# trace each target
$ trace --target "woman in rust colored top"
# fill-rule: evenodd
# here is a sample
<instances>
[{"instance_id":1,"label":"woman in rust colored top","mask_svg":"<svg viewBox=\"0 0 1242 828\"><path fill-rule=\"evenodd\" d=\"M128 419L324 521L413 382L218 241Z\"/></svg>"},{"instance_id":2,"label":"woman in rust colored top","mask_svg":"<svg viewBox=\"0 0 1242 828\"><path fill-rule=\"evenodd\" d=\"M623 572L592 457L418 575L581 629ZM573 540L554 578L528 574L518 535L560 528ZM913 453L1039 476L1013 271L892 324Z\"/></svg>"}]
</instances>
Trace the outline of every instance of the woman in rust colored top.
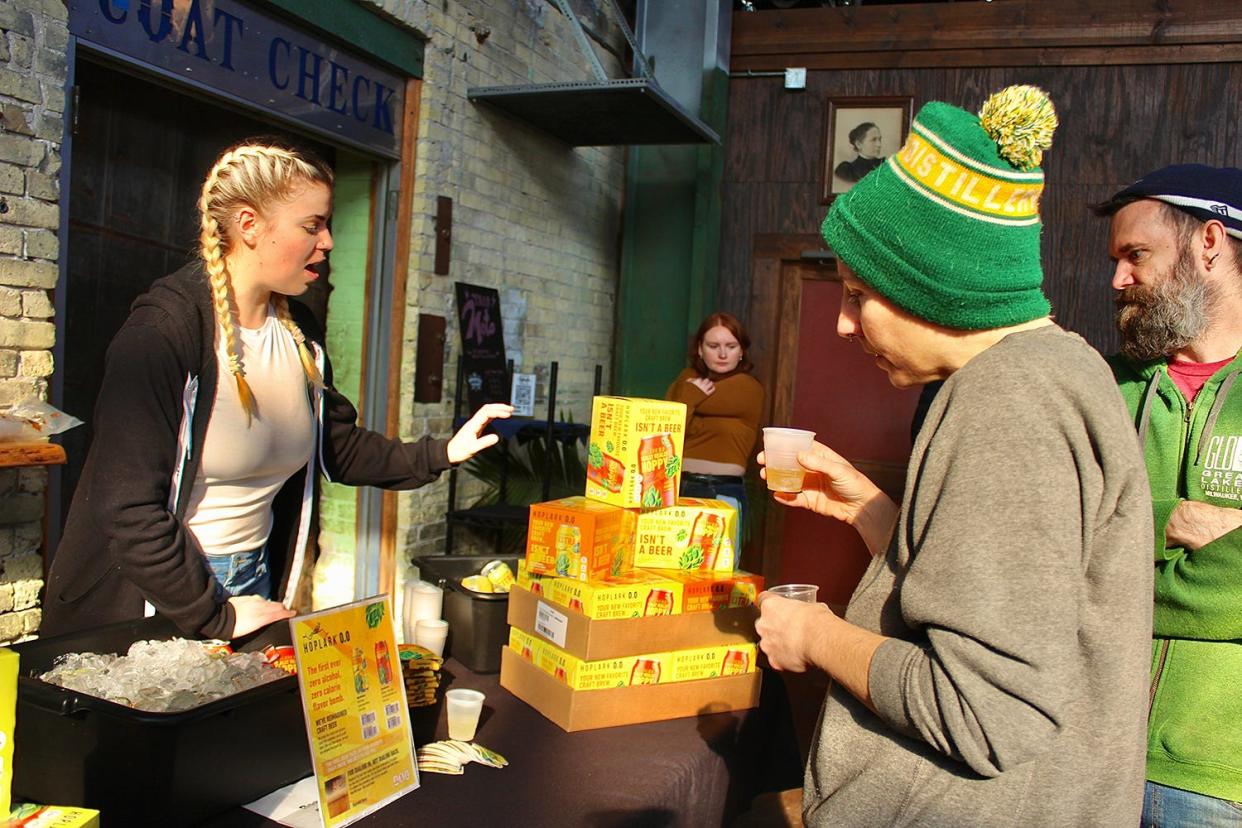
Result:
<instances>
[{"instance_id":1,"label":"woman in rust colored top","mask_svg":"<svg viewBox=\"0 0 1242 828\"><path fill-rule=\"evenodd\" d=\"M739 512L738 527L742 528L746 501L743 476L754 453L764 398L763 386L750 374L751 364L746 355L751 341L741 323L730 314L719 312L709 315L701 324L688 349L689 367L681 372L666 392L666 399L686 403L687 421L682 479L680 493L685 496L722 499L736 506Z\"/></svg>"}]
</instances>

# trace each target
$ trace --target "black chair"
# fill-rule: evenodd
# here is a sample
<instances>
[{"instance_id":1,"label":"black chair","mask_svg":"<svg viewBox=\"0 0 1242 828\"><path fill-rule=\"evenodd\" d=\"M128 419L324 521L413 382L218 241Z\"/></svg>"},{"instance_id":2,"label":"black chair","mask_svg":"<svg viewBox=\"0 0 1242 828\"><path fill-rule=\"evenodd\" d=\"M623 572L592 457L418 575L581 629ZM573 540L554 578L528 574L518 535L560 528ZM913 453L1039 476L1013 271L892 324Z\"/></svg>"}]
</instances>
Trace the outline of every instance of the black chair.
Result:
<instances>
[{"instance_id":1,"label":"black chair","mask_svg":"<svg viewBox=\"0 0 1242 828\"><path fill-rule=\"evenodd\" d=\"M543 421L526 421L522 420L496 421L492 427L502 436L496 448L501 454L501 470L497 503L457 509L458 467L449 470L448 510L446 516L445 554L452 554L456 527L461 526L495 533L495 554L501 554L505 530L514 530L524 535L529 515L529 504L508 503L509 439L543 434L548 448L541 474L541 501L550 500L553 466L553 448L555 440L582 439L589 435L589 423L569 423L556 421L556 397L559 363L553 360L549 368L547 418ZM464 378L463 362L459 356L457 364L457 379L454 403L454 429L459 428L466 420L462 413ZM599 396L602 384L602 365L595 365L594 394ZM511 360L508 365L508 385L512 385L513 365Z\"/></svg>"}]
</instances>

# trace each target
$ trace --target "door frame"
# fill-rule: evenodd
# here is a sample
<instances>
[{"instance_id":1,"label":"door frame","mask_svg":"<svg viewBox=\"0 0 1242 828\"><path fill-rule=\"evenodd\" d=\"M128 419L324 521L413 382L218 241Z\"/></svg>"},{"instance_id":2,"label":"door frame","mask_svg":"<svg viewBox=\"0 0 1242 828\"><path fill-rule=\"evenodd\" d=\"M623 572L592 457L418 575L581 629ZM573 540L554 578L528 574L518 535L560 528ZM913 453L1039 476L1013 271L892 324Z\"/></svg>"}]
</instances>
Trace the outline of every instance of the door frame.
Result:
<instances>
[{"instance_id":1,"label":"door frame","mask_svg":"<svg viewBox=\"0 0 1242 828\"><path fill-rule=\"evenodd\" d=\"M787 425L792 415L795 392L803 285L805 281L841 281L835 257L818 234L771 234L754 234L752 241L749 333L752 341L750 353L755 375L767 390L763 422ZM767 583L777 583L780 576L781 552L784 535L784 507L771 505L762 511L762 525L757 533L761 540L757 562L749 559L746 566L754 567ZM892 498L900 502L906 471L905 464L845 456Z\"/></svg>"}]
</instances>

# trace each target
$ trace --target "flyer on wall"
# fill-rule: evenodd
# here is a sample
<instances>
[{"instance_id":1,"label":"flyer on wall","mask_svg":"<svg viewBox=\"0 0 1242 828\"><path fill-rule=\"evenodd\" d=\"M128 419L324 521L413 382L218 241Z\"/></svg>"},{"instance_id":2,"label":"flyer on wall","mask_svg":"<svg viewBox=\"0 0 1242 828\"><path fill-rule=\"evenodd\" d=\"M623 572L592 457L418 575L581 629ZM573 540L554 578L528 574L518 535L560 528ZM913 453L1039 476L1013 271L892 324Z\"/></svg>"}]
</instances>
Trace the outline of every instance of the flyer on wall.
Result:
<instances>
[{"instance_id":1,"label":"flyer on wall","mask_svg":"<svg viewBox=\"0 0 1242 828\"><path fill-rule=\"evenodd\" d=\"M324 828L348 825L418 787L419 783L410 727L408 708L398 660L390 597L378 596L289 620L297 661L299 684Z\"/></svg>"}]
</instances>

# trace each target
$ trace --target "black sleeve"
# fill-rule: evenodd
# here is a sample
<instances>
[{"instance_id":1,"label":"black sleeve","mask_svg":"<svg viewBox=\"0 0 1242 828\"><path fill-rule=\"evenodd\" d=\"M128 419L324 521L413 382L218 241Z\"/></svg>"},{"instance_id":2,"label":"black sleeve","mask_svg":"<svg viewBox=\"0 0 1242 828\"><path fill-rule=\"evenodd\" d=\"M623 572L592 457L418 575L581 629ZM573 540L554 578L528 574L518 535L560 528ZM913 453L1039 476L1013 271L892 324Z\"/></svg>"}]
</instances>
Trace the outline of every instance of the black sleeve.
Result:
<instances>
[{"instance_id":1,"label":"black sleeve","mask_svg":"<svg viewBox=\"0 0 1242 828\"><path fill-rule=\"evenodd\" d=\"M91 452L96 471L89 494L93 523L105 533L122 575L133 583L158 612L168 617L186 634L225 638L230 637L235 619L229 604L216 602L214 582L203 563L202 554L187 527L169 510L172 478L179 460L177 450L184 389L190 370L158 327L132 320L125 325L109 347L101 390L95 409L95 436Z\"/></svg>"},{"instance_id":2,"label":"black sleeve","mask_svg":"<svg viewBox=\"0 0 1242 828\"><path fill-rule=\"evenodd\" d=\"M323 451L325 468L333 481L353 485L370 485L397 490L413 489L434 481L450 465L447 454L447 439L435 439L427 435L414 443L406 443L358 426L356 409L350 401L329 385L324 390L324 434ZM325 379L331 375L325 371Z\"/></svg>"}]
</instances>

